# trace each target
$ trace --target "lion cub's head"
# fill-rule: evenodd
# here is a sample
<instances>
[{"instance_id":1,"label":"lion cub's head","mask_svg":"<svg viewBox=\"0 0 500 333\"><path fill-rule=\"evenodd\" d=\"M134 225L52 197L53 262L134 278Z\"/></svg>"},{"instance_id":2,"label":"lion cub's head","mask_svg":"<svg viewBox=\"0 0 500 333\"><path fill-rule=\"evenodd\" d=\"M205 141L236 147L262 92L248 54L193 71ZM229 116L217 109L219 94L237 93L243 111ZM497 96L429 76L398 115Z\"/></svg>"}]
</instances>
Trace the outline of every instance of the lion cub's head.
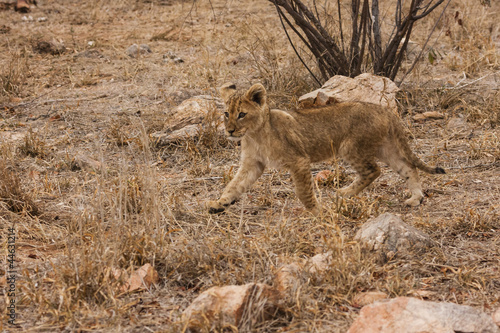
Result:
<instances>
[{"instance_id":1,"label":"lion cub's head","mask_svg":"<svg viewBox=\"0 0 500 333\"><path fill-rule=\"evenodd\" d=\"M259 129L263 124L265 120L265 116L268 110L266 99L266 91L263 85L259 84L255 84L245 92L236 90L236 86L231 83L225 83L220 89L220 93L226 105L224 116L226 134L231 141L239 141L246 134L252 133Z\"/></svg>"}]
</instances>

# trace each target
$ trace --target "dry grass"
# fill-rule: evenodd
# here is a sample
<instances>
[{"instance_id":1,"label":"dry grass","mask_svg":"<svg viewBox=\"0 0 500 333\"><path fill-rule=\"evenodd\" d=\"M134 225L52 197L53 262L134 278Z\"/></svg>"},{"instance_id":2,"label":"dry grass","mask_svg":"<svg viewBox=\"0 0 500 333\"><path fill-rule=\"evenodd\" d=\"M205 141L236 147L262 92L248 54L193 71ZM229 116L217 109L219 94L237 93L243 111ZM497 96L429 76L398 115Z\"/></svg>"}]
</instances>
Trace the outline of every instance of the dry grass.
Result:
<instances>
[{"instance_id":1,"label":"dry grass","mask_svg":"<svg viewBox=\"0 0 500 333\"><path fill-rule=\"evenodd\" d=\"M4 159L0 163L0 202L6 205L6 208L10 211L16 213L21 213L32 215L32 216L40 214L40 210L31 197L22 187L19 177L13 170L12 166L8 167Z\"/></svg>"},{"instance_id":2,"label":"dry grass","mask_svg":"<svg viewBox=\"0 0 500 333\"><path fill-rule=\"evenodd\" d=\"M256 326L250 322L241 331L272 332L345 332L358 313L351 300L360 292L377 289L393 296L408 296L473 305L491 313L500 298L499 247L500 151L498 73L498 4L492 2L492 7L472 6L472 0L457 1L447 14L440 40L434 45L445 57L431 65L427 60L420 63L415 73L407 78L400 100L402 118L412 134L412 147L425 161L442 165L449 173L440 177L421 175L427 195L424 205L414 209L404 207L405 185L394 173L384 168L382 177L357 197L339 203L334 189L353 179L353 170L339 162L314 165L314 173L325 168L335 171L326 186L317 186L324 211L320 218L309 217L295 196L289 174L268 169L251 191L224 215L212 217L204 208L204 201L217 197L237 170L239 147L217 134L218 116L214 107L196 139L180 141L159 149L151 143L150 134L163 128L172 108L186 98L202 94L216 95L216 87L229 80L241 86L264 81L275 107L295 107L297 97L315 86L296 58L281 32L279 22L268 1L192 3L184 1L153 2L124 0L111 3L103 1L57 1L42 3L32 11L33 22L24 22L21 14L0 10L0 20L12 28L0 42L0 223L14 223L18 238L19 275L18 322L24 331L145 331L182 332L181 313L198 294L212 286L255 282L272 283L272 275L283 262L332 250L335 258L324 280L306 276L293 304L284 305L275 319ZM361 251L353 235L368 218L391 211L430 235L436 244L424 254L384 258ZM149 262L159 271L161 283L144 292L125 294L119 292L120 281L113 278L112 268L123 268L130 272ZM56 55L34 53L30 42L42 36L63 41L67 51ZM148 44L154 52L132 60L124 52L133 44ZM441 111L446 119L414 123L412 115L427 111ZM464 128L447 126L452 118L465 118ZM162 56L170 52L185 60L178 64ZM2 330L9 330L3 311L0 318ZM462 26L453 17L459 10ZM92 162L80 164L82 155ZM416 41L425 39L416 32Z\"/></svg>"}]
</instances>

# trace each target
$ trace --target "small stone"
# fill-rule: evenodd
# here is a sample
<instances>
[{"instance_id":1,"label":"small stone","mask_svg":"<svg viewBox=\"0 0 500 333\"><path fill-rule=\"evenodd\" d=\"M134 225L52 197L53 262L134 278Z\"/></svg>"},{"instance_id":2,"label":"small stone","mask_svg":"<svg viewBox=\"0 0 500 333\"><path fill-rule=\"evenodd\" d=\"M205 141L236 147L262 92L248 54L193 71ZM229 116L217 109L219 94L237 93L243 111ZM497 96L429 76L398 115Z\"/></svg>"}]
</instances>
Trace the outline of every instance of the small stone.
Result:
<instances>
[{"instance_id":1,"label":"small stone","mask_svg":"<svg viewBox=\"0 0 500 333\"><path fill-rule=\"evenodd\" d=\"M143 54L148 53L152 53L152 51L148 45L146 44L141 44L139 47L140 52Z\"/></svg>"},{"instance_id":2,"label":"small stone","mask_svg":"<svg viewBox=\"0 0 500 333\"><path fill-rule=\"evenodd\" d=\"M144 55L148 53L152 53L152 52L149 46L145 44L141 44L140 46L136 44L134 44L127 48L126 52L129 57L136 58L140 55Z\"/></svg>"},{"instance_id":3,"label":"small stone","mask_svg":"<svg viewBox=\"0 0 500 333\"><path fill-rule=\"evenodd\" d=\"M334 173L329 170L322 170L316 174L315 179L319 184L323 184L328 182L332 180L334 177L335 176Z\"/></svg>"},{"instance_id":4,"label":"small stone","mask_svg":"<svg viewBox=\"0 0 500 333\"><path fill-rule=\"evenodd\" d=\"M184 63L184 60L176 55L170 51L167 52L167 53L163 55L163 58L165 62L170 62L170 61L178 64L179 63Z\"/></svg>"}]
</instances>

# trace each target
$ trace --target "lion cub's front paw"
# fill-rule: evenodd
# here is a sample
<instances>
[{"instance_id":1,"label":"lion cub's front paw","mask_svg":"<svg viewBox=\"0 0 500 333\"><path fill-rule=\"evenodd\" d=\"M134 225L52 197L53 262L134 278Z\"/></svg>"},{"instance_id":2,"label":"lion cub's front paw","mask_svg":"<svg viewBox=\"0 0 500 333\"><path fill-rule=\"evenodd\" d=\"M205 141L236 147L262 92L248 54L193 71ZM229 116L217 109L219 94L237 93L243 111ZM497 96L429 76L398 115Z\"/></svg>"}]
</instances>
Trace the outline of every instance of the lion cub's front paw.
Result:
<instances>
[{"instance_id":1,"label":"lion cub's front paw","mask_svg":"<svg viewBox=\"0 0 500 333\"><path fill-rule=\"evenodd\" d=\"M206 204L206 206L210 214L216 214L221 213L227 208L218 201L208 201Z\"/></svg>"}]
</instances>

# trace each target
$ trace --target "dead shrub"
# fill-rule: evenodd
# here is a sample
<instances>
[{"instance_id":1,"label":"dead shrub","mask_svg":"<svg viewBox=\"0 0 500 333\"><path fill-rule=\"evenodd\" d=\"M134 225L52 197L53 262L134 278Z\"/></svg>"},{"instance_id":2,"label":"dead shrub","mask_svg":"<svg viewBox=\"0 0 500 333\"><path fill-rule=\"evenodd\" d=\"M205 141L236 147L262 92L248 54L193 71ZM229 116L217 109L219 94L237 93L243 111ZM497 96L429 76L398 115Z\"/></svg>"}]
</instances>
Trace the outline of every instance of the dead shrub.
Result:
<instances>
[{"instance_id":1,"label":"dead shrub","mask_svg":"<svg viewBox=\"0 0 500 333\"><path fill-rule=\"evenodd\" d=\"M19 176L9 168L3 160L0 160L0 200L6 203L9 210L16 213L26 212L31 215L35 216L40 214L40 210L31 197L23 189L20 182Z\"/></svg>"},{"instance_id":2,"label":"dead shrub","mask_svg":"<svg viewBox=\"0 0 500 333\"><path fill-rule=\"evenodd\" d=\"M31 73L28 58L26 55L24 50L19 51L10 53L10 60L7 66L3 67L0 73L0 96L9 96L13 95L16 96L20 95L22 91L22 87Z\"/></svg>"},{"instance_id":3,"label":"dead shrub","mask_svg":"<svg viewBox=\"0 0 500 333\"><path fill-rule=\"evenodd\" d=\"M457 219L450 227L451 231L453 235L461 235L465 237L479 238L494 237L500 229L500 220L497 212L493 208L487 211L480 211L480 210L471 208L467 210L457 218Z\"/></svg>"},{"instance_id":4,"label":"dead shrub","mask_svg":"<svg viewBox=\"0 0 500 333\"><path fill-rule=\"evenodd\" d=\"M43 160L47 155L47 150L45 141L41 138L40 138L39 134L35 132L30 128L24 138L23 143L18 147L21 153L26 156L42 158Z\"/></svg>"}]
</instances>

